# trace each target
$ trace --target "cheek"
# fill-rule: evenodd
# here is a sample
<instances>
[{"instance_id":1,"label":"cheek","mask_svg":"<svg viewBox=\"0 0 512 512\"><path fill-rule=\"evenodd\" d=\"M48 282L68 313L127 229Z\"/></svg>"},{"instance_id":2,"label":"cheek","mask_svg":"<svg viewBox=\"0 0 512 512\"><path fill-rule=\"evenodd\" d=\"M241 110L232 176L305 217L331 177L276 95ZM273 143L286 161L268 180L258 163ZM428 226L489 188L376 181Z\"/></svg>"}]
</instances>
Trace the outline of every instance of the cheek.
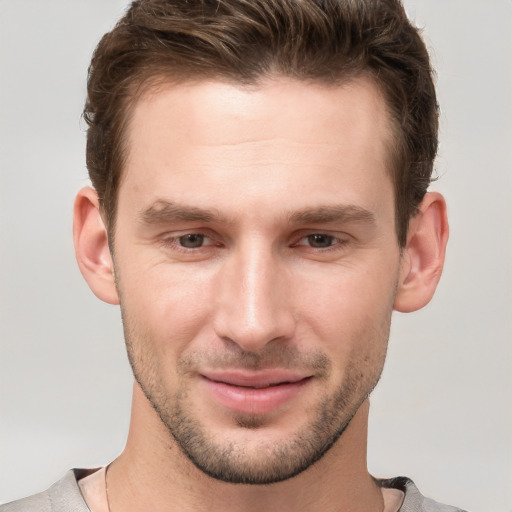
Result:
<instances>
[{"instance_id":1,"label":"cheek","mask_svg":"<svg viewBox=\"0 0 512 512\"><path fill-rule=\"evenodd\" d=\"M331 268L328 279L315 279L305 282L302 305L298 307L304 312L303 321L307 330L312 330L313 339L321 340L324 349L337 361L345 362L355 357L372 358L383 358L386 349L397 278L394 271L386 271L369 273L360 269L339 268L335 273ZM301 296L297 291L294 296Z\"/></svg>"},{"instance_id":2,"label":"cheek","mask_svg":"<svg viewBox=\"0 0 512 512\"><path fill-rule=\"evenodd\" d=\"M165 265L158 265L152 268L131 267L138 270L130 272L128 267L118 275L118 282L124 319L135 336L142 337L153 345L152 349L159 355L168 355L169 351L178 353L196 337L207 322L211 301L206 279L196 272L192 275Z\"/></svg>"}]
</instances>

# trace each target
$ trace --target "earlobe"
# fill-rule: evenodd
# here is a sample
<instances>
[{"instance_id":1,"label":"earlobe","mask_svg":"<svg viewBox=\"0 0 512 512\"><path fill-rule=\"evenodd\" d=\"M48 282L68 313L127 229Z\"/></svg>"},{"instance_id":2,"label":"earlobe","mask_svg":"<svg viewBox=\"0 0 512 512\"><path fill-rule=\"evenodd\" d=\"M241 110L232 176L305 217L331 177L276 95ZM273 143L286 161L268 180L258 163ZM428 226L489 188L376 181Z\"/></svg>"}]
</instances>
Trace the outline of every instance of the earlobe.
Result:
<instances>
[{"instance_id":1,"label":"earlobe","mask_svg":"<svg viewBox=\"0 0 512 512\"><path fill-rule=\"evenodd\" d=\"M448 225L445 200L441 194L434 192L426 194L420 205L419 212L410 222L407 244L403 251L401 273L394 305L394 309L401 312L411 312L422 308L431 300L440 278L443 269L448 233Z\"/></svg>"},{"instance_id":2,"label":"earlobe","mask_svg":"<svg viewBox=\"0 0 512 512\"><path fill-rule=\"evenodd\" d=\"M87 187L78 192L75 200L74 209L73 235L76 258L81 272L94 294L103 301L112 304L120 304L115 283L113 260L109 249L107 231L101 215L98 195L94 189Z\"/></svg>"}]
</instances>

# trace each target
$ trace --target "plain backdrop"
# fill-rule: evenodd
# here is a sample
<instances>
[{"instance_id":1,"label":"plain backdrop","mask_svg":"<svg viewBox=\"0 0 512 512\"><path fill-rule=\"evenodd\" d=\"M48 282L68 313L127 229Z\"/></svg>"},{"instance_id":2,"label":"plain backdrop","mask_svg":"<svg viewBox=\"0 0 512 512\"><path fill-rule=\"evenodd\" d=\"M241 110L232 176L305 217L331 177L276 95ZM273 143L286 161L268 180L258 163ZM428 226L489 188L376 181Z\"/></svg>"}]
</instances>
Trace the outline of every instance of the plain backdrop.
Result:
<instances>
[{"instance_id":1,"label":"plain backdrop","mask_svg":"<svg viewBox=\"0 0 512 512\"><path fill-rule=\"evenodd\" d=\"M88 181L84 161L85 129L80 117L85 95L86 71L91 53L100 37L120 15L128 2L115 0L0 0L0 503L46 488L71 467L92 467L107 463L122 450L127 432L132 378L125 356L119 309L102 303L91 294L75 265L71 235L71 216L74 193ZM387 363L380 386L373 395L369 442L369 466L374 475L386 477L404 474L414 479L424 494L474 511L512 512L512 149L512 2L508 0L407 0L408 14L421 26L437 70L441 116L440 151L436 168L440 178L433 188L445 193L449 206L451 236L444 275L435 298L427 308L411 315L395 315Z\"/></svg>"}]
</instances>

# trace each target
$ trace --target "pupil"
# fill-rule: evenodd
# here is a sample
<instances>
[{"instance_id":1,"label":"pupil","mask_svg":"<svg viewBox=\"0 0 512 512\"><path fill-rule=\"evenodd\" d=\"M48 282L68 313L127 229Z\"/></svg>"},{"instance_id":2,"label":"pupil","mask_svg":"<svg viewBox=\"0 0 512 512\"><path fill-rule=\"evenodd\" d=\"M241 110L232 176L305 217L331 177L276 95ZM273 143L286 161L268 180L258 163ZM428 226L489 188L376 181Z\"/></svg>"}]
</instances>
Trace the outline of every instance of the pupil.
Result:
<instances>
[{"instance_id":1,"label":"pupil","mask_svg":"<svg viewBox=\"0 0 512 512\"><path fill-rule=\"evenodd\" d=\"M331 246L333 242L333 237L328 235L318 234L314 234L316 235L312 235L308 236L308 240L310 244L312 247L323 248Z\"/></svg>"},{"instance_id":2,"label":"pupil","mask_svg":"<svg viewBox=\"0 0 512 512\"><path fill-rule=\"evenodd\" d=\"M204 235L198 234L189 234L179 238L180 245L186 248L197 248L202 246L204 241Z\"/></svg>"}]
</instances>

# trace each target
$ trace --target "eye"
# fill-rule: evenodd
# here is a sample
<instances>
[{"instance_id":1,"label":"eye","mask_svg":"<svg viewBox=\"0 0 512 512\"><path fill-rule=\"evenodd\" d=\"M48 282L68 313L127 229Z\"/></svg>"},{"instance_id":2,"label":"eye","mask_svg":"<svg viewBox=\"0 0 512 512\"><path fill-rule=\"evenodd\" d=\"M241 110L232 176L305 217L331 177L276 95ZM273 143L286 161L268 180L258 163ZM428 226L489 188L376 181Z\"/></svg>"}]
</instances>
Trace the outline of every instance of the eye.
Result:
<instances>
[{"instance_id":1,"label":"eye","mask_svg":"<svg viewBox=\"0 0 512 512\"><path fill-rule=\"evenodd\" d=\"M336 243L337 243L337 239L333 236L325 234L312 234L307 236L303 239L306 243L300 245L308 245L314 248L326 248L330 247Z\"/></svg>"},{"instance_id":2,"label":"eye","mask_svg":"<svg viewBox=\"0 0 512 512\"><path fill-rule=\"evenodd\" d=\"M306 233L308 232L302 234L302 236L298 235L297 240L292 246L298 248L305 254L313 255L316 257L337 257L345 254L350 244L350 237L343 233L337 234L331 234L319 232L315 233Z\"/></svg>"},{"instance_id":3,"label":"eye","mask_svg":"<svg viewBox=\"0 0 512 512\"><path fill-rule=\"evenodd\" d=\"M177 239L180 246L189 249L193 249L202 247L205 243L205 239L206 239L205 235L198 233L191 233L182 236Z\"/></svg>"}]
</instances>

